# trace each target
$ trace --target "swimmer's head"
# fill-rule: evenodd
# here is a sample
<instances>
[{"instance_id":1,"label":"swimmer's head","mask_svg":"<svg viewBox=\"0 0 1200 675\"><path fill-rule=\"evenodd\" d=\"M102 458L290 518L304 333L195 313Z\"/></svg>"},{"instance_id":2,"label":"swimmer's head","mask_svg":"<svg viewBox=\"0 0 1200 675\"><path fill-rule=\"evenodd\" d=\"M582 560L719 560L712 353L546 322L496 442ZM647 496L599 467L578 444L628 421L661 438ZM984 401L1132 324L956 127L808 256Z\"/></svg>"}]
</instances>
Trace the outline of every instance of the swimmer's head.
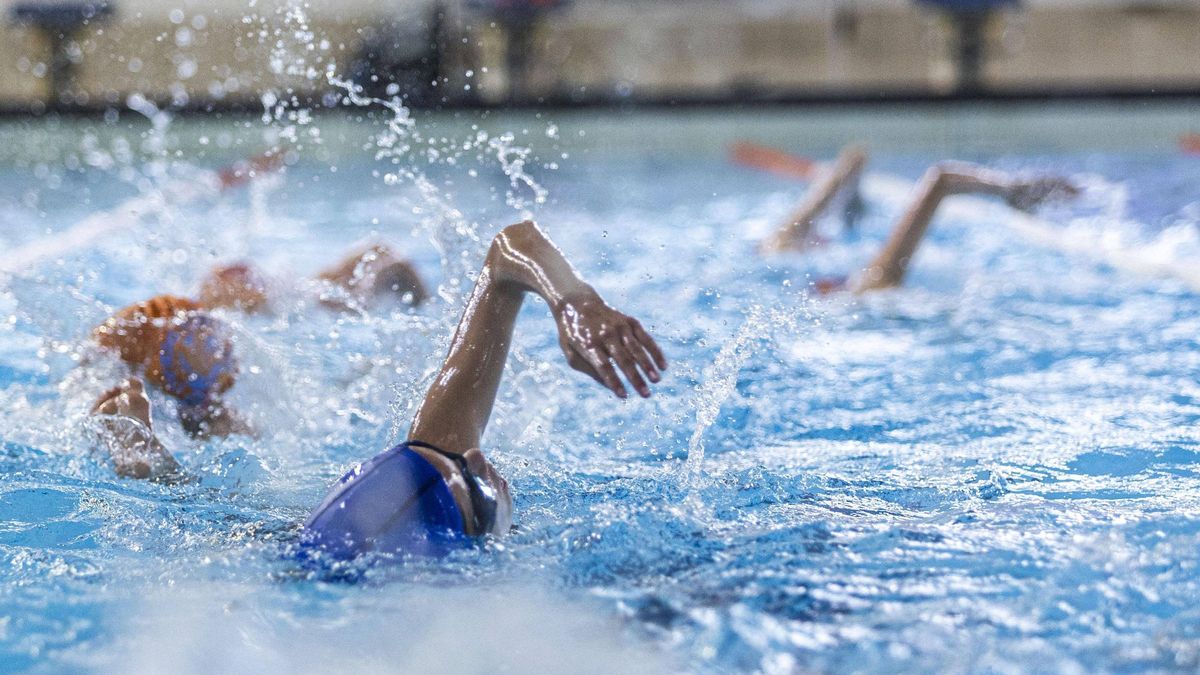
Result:
<instances>
[{"instance_id":1,"label":"swimmer's head","mask_svg":"<svg viewBox=\"0 0 1200 675\"><path fill-rule=\"evenodd\" d=\"M234 385L238 367L233 356L233 345L227 327L219 321L201 312L195 312L173 320L166 326L156 366L148 369L148 375L167 393L189 406L209 405Z\"/></svg>"},{"instance_id":2,"label":"swimmer's head","mask_svg":"<svg viewBox=\"0 0 1200 675\"><path fill-rule=\"evenodd\" d=\"M335 287L336 291L323 299L327 305L341 307L352 305L368 307L381 302L396 301L411 305L419 305L428 297L428 293L420 277L412 264L397 257L386 245L374 245L350 255L336 266L320 274L319 278Z\"/></svg>"},{"instance_id":3,"label":"swimmer's head","mask_svg":"<svg viewBox=\"0 0 1200 675\"><path fill-rule=\"evenodd\" d=\"M117 353L121 359L142 373L147 381L186 403L198 404L213 400L234 385L237 369L232 353L232 342L227 326L209 315L194 301L173 295L161 295L124 308L115 313L94 330L93 335L100 348Z\"/></svg>"},{"instance_id":4,"label":"swimmer's head","mask_svg":"<svg viewBox=\"0 0 1200 675\"><path fill-rule=\"evenodd\" d=\"M236 263L228 265L215 267L201 285L199 293L200 304L210 308L230 308L249 313L253 313L265 310L268 302L266 283L254 268L246 263Z\"/></svg>"},{"instance_id":5,"label":"swimmer's head","mask_svg":"<svg viewBox=\"0 0 1200 675\"><path fill-rule=\"evenodd\" d=\"M398 300L403 303L415 306L419 305L426 299L428 294L421 279L411 264L399 260L385 266L376 273L374 280L373 292L376 299L390 300Z\"/></svg>"}]
</instances>

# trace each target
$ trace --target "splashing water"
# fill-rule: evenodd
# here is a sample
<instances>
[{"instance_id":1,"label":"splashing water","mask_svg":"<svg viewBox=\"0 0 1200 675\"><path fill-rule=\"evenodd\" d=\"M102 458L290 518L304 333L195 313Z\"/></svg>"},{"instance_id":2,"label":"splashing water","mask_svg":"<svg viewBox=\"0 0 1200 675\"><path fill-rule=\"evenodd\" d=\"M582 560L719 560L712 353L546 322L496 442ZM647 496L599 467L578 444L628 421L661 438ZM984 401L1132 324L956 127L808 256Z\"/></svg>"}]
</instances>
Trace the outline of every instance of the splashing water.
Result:
<instances>
[{"instance_id":1,"label":"splashing water","mask_svg":"<svg viewBox=\"0 0 1200 675\"><path fill-rule=\"evenodd\" d=\"M796 311L788 312L780 307L766 308L757 304L751 306L737 332L723 344L711 364L705 367L690 407L695 410L695 426L688 444L687 458L683 468L684 480L688 485L698 479L703 468L705 454L704 435L717 419L723 404L736 392L739 373L761 342L774 339L782 331L788 331L780 337L791 343L799 336L795 330L786 330L798 326Z\"/></svg>"},{"instance_id":2,"label":"splashing water","mask_svg":"<svg viewBox=\"0 0 1200 675\"><path fill-rule=\"evenodd\" d=\"M420 217L421 228L431 239L441 255L444 281L438 288L439 297L450 306L456 306L462 301L483 252L486 239L480 235L478 222L469 222L454 204L452 197L432 180L422 166L440 166L478 177L478 172L462 161L474 151L477 163L482 164L483 156L480 151L486 148L497 160L510 185L505 194L505 202L523 219L533 215L521 193L522 186L532 192L534 204L545 204L549 192L524 170L532 150L514 144L515 137L507 132L494 137L486 131L474 127L474 134L464 141L429 138L422 134L416 121L398 96L385 100L362 95L360 86L338 76L331 64L326 71L327 82L343 92L352 105L362 108L381 106L392 114L386 119L384 131L375 137L375 159L389 167L382 180L388 186L413 185L420 198L419 206L413 207L412 212Z\"/></svg>"}]
</instances>

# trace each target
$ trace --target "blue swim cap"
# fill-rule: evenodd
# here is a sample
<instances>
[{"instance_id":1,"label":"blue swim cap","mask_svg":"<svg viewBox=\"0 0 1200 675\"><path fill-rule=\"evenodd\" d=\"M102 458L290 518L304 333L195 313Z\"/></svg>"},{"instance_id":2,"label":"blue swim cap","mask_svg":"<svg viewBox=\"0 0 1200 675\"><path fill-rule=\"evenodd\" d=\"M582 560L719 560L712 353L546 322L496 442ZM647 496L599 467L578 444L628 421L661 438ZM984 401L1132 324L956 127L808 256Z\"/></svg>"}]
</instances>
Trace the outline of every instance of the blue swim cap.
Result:
<instances>
[{"instance_id":1,"label":"blue swim cap","mask_svg":"<svg viewBox=\"0 0 1200 675\"><path fill-rule=\"evenodd\" d=\"M310 551L315 548L336 559L347 560L368 552L396 554L440 555L467 540L461 513L442 475L424 458L405 443L380 454L346 474L305 522L301 538L301 547Z\"/></svg>"},{"instance_id":2,"label":"blue swim cap","mask_svg":"<svg viewBox=\"0 0 1200 675\"><path fill-rule=\"evenodd\" d=\"M218 394L217 387L222 375L235 375L237 370L225 326L218 321L204 314L197 313L192 315L179 325L171 328L166 332L159 359L167 392L178 398L186 406L198 406L210 401ZM211 356L212 364L206 372L201 372L186 356L187 349L198 349ZM186 348L183 354L178 349L181 345Z\"/></svg>"}]
</instances>

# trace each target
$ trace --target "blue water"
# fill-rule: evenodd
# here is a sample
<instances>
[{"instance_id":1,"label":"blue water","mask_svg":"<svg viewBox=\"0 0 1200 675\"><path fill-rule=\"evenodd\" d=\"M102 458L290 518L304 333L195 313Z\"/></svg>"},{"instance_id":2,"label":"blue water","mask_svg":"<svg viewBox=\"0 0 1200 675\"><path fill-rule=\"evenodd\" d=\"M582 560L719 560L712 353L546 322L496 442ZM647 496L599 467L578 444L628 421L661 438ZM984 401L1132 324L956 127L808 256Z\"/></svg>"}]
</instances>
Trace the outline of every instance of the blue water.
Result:
<instances>
[{"instance_id":1,"label":"blue water","mask_svg":"<svg viewBox=\"0 0 1200 675\"><path fill-rule=\"evenodd\" d=\"M953 156L1011 170L1067 172L1087 188L1079 203L1046 211L1046 219L1083 236L1123 237L1132 252L1185 263L1200 252L1200 159L1177 154L1172 139L1198 120L1188 107L872 110L474 116L426 116L424 127L442 150L482 129L511 131L535 153L525 168L548 195L511 182L485 148L417 163L437 194L435 201L373 157L379 117L321 116L321 142L299 149L283 178L158 213L99 243L24 270L0 290L0 667L4 669L234 672L447 670L462 672L858 671L1170 671L1200 667L1200 296L1182 281L1115 271L1088 255L1041 249L1007 228L1003 209L936 222L904 289L865 297L809 297L810 278L860 269L884 238L900 204L874 199L860 230L807 254L760 259L753 246L797 202L804 186L728 164L724 146L740 136L827 158L854 137L872 145L872 172L916 179L930 162ZM437 365L488 237L530 211L611 303L644 320L672 361L653 399L619 402L563 365L544 304L528 303L485 448L514 486L517 529L507 538L439 560L368 569L355 585L309 577L287 558L298 524L342 471L398 439ZM276 279L286 300L274 316L236 321L244 368L234 399L265 430L261 438L195 443L174 428L171 403L156 397L156 426L197 482L171 487L117 478L91 447L83 411L120 372L111 363L81 363L83 336L111 308L161 292L188 293L214 261L253 257ZM168 179L263 149L258 120L175 120L165 134L168 164L136 118L115 123L10 122L0 128L0 246L45 238ZM442 293L422 310L335 316L304 300L300 280L364 239L382 239L409 253Z\"/></svg>"}]
</instances>

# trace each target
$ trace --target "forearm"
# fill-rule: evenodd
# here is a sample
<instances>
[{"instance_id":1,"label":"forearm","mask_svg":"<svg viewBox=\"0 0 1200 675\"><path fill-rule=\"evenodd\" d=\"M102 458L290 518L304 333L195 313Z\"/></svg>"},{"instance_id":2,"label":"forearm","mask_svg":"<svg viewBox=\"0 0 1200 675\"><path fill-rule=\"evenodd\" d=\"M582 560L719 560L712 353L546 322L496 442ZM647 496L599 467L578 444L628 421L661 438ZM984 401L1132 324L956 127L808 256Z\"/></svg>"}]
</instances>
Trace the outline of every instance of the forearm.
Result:
<instances>
[{"instance_id":1,"label":"forearm","mask_svg":"<svg viewBox=\"0 0 1200 675\"><path fill-rule=\"evenodd\" d=\"M923 238L940 202L948 194L944 178L945 173L939 169L930 169L918 185L915 198L894 227L885 245L854 284L855 292L860 292L896 286L902 282L911 258Z\"/></svg>"},{"instance_id":2,"label":"forearm","mask_svg":"<svg viewBox=\"0 0 1200 675\"><path fill-rule=\"evenodd\" d=\"M936 169L941 197L964 194L980 194L992 196L1007 197L1012 191L1014 183L1008 175L1002 172L986 169L963 163L946 163Z\"/></svg>"},{"instance_id":3,"label":"forearm","mask_svg":"<svg viewBox=\"0 0 1200 675\"><path fill-rule=\"evenodd\" d=\"M592 292L560 252L533 223L528 221L507 227L495 237L455 333L446 359L415 416L408 438L430 443L452 452L464 452L478 446L490 416L510 347L516 319L526 292L535 292L554 307L576 294Z\"/></svg>"}]
</instances>

